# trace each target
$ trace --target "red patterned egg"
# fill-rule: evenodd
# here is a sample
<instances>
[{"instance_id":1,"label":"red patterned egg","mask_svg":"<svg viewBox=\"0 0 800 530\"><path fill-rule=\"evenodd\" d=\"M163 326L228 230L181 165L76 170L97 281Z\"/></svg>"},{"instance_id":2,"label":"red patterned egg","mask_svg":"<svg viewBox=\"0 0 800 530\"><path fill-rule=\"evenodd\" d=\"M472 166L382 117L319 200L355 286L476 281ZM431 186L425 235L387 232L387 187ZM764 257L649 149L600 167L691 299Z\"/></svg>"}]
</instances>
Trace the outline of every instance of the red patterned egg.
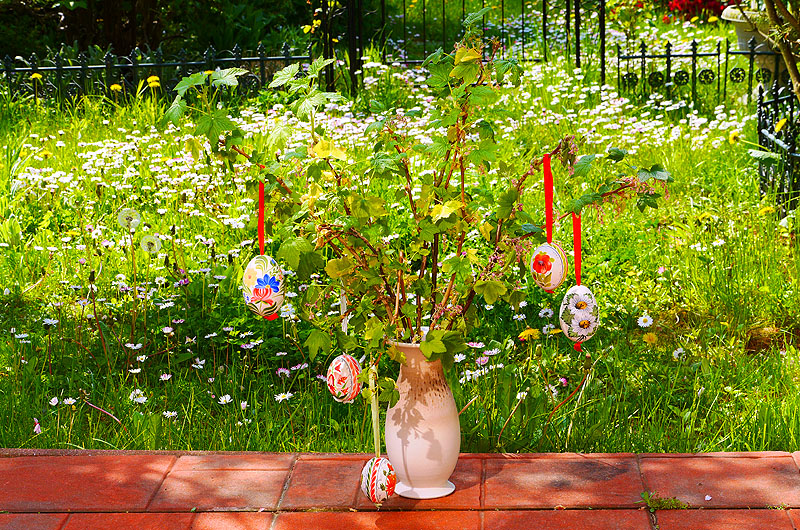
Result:
<instances>
[{"instance_id":1,"label":"red patterned egg","mask_svg":"<svg viewBox=\"0 0 800 530\"><path fill-rule=\"evenodd\" d=\"M342 354L335 358L331 363L327 372L327 386L336 401L350 403L358 396L361 391L361 384L358 378L361 372L361 368L357 360L353 357L346 354Z\"/></svg>"},{"instance_id":2,"label":"red patterned egg","mask_svg":"<svg viewBox=\"0 0 800 530\"><path fill-rule=\"evenodd\" d=\"M544 243L535 249L532 254L530 265L530 270L533 276L535 283L547 291L555 291L564 281L567 275L568 263L567 256L560 246L556 243Z\"/></svg>"},{"instance_id":3,"label":"red patterned egg","mask_svg":"<svg viewBox=\"0 0 800 530\"><path fill-rule=\"evenodd\" d=\"M379 457L374 457L366 463L362 470L361 479L361 490L373 503L377 504L381 503L394 494L397 479L393 467L387 458Z\"/></svg>"},{"instance_id":4,"label":"red patterned egg","mask_svg":"<svg viewBox=\"0 0 800 530\"><path fill-rule=\"evenodd\" d=\"M253 258L248 264L244 271L242 280L243 296L248 308L256 314L266 319L271 320L278 318L280 308L284 301L285 296L283 272L277 262L270 256L260 255Z\"/></svg>"}]
</instances>

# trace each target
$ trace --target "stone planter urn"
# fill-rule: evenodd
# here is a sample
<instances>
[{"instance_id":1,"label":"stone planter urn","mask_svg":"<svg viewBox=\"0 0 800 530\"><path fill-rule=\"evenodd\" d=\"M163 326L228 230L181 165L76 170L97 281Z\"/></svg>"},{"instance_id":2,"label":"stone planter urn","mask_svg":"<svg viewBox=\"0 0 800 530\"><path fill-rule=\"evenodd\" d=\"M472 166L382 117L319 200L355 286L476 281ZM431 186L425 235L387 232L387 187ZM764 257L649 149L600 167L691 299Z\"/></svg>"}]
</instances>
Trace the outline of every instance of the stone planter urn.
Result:
<instances>
[{"instance_id":1,"label":"stone planter urn","mask_svg":"<svg viewBox=\"0 0 800 530\"><path fill-rule=\"evenodd\" d=\"M755 55L755 61L758 69L768 70L771 74L768 83L764 83L768 88L776 78L781 86L785 84L781 78L786 69L783 59L775 43L766 37L769 32L770 24L766 12L744 9L743 11L734 5L727 7L722 13L721 18L732 23L736 32L739 51L750 52L749 44L751 39L755 40L754 52L775 52L779 55ZM776 59L777 61L777 73L776 70Z\"/></svg>"}]
</instances>

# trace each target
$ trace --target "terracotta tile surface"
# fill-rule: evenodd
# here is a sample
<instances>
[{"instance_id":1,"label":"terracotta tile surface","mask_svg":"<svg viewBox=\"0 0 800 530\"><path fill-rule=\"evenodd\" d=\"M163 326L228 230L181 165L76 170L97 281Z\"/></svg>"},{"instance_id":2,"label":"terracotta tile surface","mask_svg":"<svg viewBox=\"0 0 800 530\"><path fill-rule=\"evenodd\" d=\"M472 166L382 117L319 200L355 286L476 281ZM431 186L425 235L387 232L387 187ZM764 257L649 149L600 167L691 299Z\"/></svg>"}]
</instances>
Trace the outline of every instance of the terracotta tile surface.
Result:
<instances>
[{"instance_id":1,"label":"terracotta tile surface","mask_svg":"<svg viewBox=\"0 0 800 530\"><path fill-rule=\"evenodd\" d=\"M418 512L328 512L306 513L279 513L272 530L457 530L481 530L481 514L477 512L451 511L420 511Z\"/></svg>"},{"instance_id":2,"label":"terracotta tile surface","mask_svg":"<svg viewBox=\"0 0 800 530\"><path fill-rule=\"evenodd\" d=\"M60 530L69 515L63 514L0 514L0 529L7 530Z\"/></svg>"},{"instance_id":3,"label":"terracotta tile surface","mask_svg":"<svg viewBox=\"0 0 800 530\"><path fill-rule=\"evenodd\" d=\"M271 454L229 455L224 454L210 455L191 455L179 457L172 469L173 472L184 471L223 470L229 469L254 470L279 470L288 471L296 459L297 455L293 453L285 454Z\"/></svg>"},{"instance_id":4,"label":"terracotta tile surface","mask_svg":"<svg viewBox=\"0 0 800 530\"><path fill-rule=\"evenodd\" d=\"M544 529L555 530L647 530L650 526L647 510L544 510L542 511L487 511L484 516L484 528L494 530Z\"/></svg>"},{"instance_id":5,"label":"terracotta tile surface","mask_svg":"<svg viewBox=\"0 0 800 530\"><path fill-rule=\"evenodd\" d=\"M360 470L370 454L323 454L128 452L95 451L89 452L2 449L0 453L0 513L0 528L4 530L285 530L365 529L474 530L538 529L559 530L648 530L658 525L659 530L800 530L800 452L724 453L696 455L564 454L463 454L452 478L458 489L448 497L424 501L393 497L378 510L359 491ZM641 492L646 490L688 502L691 509L661 511L652 516L639 502ZM799 509L765 509L780 506Z\"/></svg>"},{"instance_id":6,"label":"terracotta tile surface","mask_svg":"<svg viewBox=\"0 0 800 530\"><path fill-rule=\"evenodd\" d=\"M645 485L648 490L658 492L661 497L676 497L693 507L702 508L724 507L731 508L763 508L785 504L792 507L800 507L800 474L792 456L783 456L752 458L718 457L667 458L661 457L643 457L640 464Z\"/></svg>"},{"instance_id":7,"label":"terracotta tile surface","mask_svg":"<svg viewBox=\"0 0 800 530\"><path fill-rule=\"evenodd\" d=\"M83 513L70 516L63 530L142 530L147 529L170 530L189 530L194 516L190 513L158 514L134 513L107 513L103 514L97 513L88 514Z\"/></svg>"},{"instance_id":8,"label":"terracotta tile surface","mask_svg":"<svg viewBox=\"0 0 800 530\"><path fill-rule=\"evenodd\" d=\"M364 464L369 460L370 455L360 455L359 458L338 459L333 457L300 458L294 466L287 488L280 505L280 510L333 509L346 509L353 506L356 499L356 493L360 491L360 474Z\"/></svg>"},{"instance_id":9,"label":"terracotta tile surface","mask_svg":"<svg viewBox=\"0 0 800 530\"><path fill-rule=\"evenodd\" d=\"M198 511L251 510L265 509L272 510L276 508L285 483L286 471L234 470L206 470L204 471L176 471L169 474L147 509L151 512L189 511L194 508Z\"/></svg>"},{"instance_id":10,"label":"terracotta tile surface","mask_svg":"<svg viewBox=\"0 0 800 530\"><path fill-rule=\"evenodd\" d=\"M424 500L408 499L395 495L382 504L381 510L413 510L448 509L473 510L481 507L481 489L482 459L473 458L469 459L460 459L453 474L450 479L456 487L456 491L445 497L437 499ZM377 508L358 490L356 508L360 510L373 510ZM360 473L355 477L360 480Z\"/></svg>"},{"instance_id":11,"label":"terracotta tile surface","mask_svg":"<svg viewBox=\"0 0 800 530\"><path fill-rule=\"evenodd\" d=\"M551 508L562 506L567 508L588 507L606 508L625 507L639 508L638 502L643 489L635 457L627 455L612 457L573 454L552 458L486 458L485 463L485 506L503 508Z\"/></svg>"},{"instance_id":12,"label":"terracotta tile surface","mask_svg":"<svg viewBox=\"0 0 800 530\"><path fill-rule=\"evenodd\" d=\"M788 515L785 510L672 510L670 511L658 511L656 515L660 530L794 530Z\"/></svg>"},{"instance_id":13,"label":"terracotta tile surface","mask_svg":"<svg viewBox=\"0 0 800 530\"><path fill-rule=\"evenodd\" d=\"M34 512L107 511L143 511L162 481L168 469L176 461L174 456L130 456L105 455L99 456L41 457L0 458L0 510Z\"/></svg>"},{"instance_id":14,"label":"terracotta tile surface","mask_svg":"<svg viewBox=\"0 0 800 530\"><path fill-rule=\"evenodd\" d=\"M269 530L273 520L274 514L268 512L264 513L244 512L232 512L230 513L200 513L195 516L192 522L191 530Z\"/></svg>"}]
</instances>

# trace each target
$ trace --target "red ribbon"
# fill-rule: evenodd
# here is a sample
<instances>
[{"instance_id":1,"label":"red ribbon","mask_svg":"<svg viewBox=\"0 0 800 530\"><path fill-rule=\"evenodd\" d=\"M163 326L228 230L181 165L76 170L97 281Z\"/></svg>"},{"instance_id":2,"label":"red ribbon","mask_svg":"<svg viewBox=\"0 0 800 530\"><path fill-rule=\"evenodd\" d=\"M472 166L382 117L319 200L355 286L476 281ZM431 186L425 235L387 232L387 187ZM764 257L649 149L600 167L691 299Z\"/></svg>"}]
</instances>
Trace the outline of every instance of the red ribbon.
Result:
<instances>
[{"instance_id":1,"label":"red ribbon","mask_svg":"<svg viewBox=\"0 0 800 530\"><path fill-rule=\"evenodd\" d=\"M575 214L573 211L572 215L573 223L574 257L574 263L576 283L577 285L581 285L581 219L580 214Z\"/></svg>"},{"instance_id":2,"label":"red ribbon","mask_svg":"<svg viewBox=\"0 0 800 530\"><path fill-rule=\"evenodd\" d=\"M258 230L259 242L260 254L264 255L265 240L264 223L264 185L263 181L259 181L259 199L258 222Z\"/></svg>"},{"instance_id":3,"label":"red ribbon","mask_svg":"<svg viewBox=\"0 0 800 530\"><path fill-rule=\"evenodd\" d=\"M581 344L583 344L580 342L576 342L573 347L574 347L574 350L578 352L582 352Z\"/></svg>"},{"instance_id":4,"label":"red ribbon","mask_svg":"<svg viewBox=\"0 0 800 530\"><path fill-rule=\"evenodd\" d=\"M543 162L544 172L544 184L546 215L546 234L548 243L552 243L553 221L553 197L554 193L553 186L553 177L551 167L551 154L544 154Z\"/></svg>"}]
</instances>

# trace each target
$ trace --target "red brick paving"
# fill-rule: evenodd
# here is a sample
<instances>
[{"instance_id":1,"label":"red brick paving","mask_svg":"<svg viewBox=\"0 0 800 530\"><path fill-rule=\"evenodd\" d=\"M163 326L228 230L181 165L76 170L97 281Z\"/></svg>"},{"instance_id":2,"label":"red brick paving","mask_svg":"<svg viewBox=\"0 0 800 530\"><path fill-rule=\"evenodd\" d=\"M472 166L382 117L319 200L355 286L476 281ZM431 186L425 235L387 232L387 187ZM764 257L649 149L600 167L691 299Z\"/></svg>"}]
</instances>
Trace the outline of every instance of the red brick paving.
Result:
<instances>
[{"instance_id":1,"label":"red brick paving","mask_svg":"<svg viewBox=\"0 0 800 530\"><path fill-rule=\"evenodd\" d=\"M655 454L462 454L452 480L458 488L454 494L440 499L416 500L393 497L378 509L364 498L359 489L360 470L370 454L194 453L24 450L0 449L0 530L120 530L152 528L163 530L417 529L446 530L578 529L585 530L748 530L753 529L800 530L800 452L720 453L689 455ZM660 510L652 515L640 501L642 491L656 491L661 499L674 497L690 505L686 510Z\"/></svg>"}]
</instances>

